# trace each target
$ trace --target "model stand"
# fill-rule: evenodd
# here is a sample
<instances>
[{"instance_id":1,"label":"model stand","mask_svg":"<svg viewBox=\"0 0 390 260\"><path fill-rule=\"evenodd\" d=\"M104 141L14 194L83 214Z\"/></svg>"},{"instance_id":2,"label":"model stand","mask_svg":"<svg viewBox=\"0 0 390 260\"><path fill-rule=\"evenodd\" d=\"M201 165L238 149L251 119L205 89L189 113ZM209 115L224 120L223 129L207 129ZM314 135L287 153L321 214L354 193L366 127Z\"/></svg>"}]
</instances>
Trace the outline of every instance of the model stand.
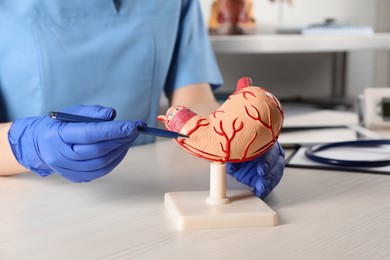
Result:
<instances>
[{"instance_id":1,"label":"model stand","mask_svg":"<svg viewBox=\"0 0 390 260\"><path fill-rule=\"evenodd\" d=\"M164 201L165 206L169 214L178 230L205 229L230 228L268 227L277 225L277 215L266 203L257 197L249 190L230 190L226 191L226 164L223 163L211 162L210 173L210 191L169 192L165 194Z\"/></svg>"}]
</instances>

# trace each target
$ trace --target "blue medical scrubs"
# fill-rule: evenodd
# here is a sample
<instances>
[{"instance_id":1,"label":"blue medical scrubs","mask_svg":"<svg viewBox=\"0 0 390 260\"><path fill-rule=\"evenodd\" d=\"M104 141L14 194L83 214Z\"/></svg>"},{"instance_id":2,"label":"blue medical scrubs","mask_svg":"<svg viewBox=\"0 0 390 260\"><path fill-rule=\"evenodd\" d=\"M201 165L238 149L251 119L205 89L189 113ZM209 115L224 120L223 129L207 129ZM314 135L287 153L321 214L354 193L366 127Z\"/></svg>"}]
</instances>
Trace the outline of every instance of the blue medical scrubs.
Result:
<instances>
[{"instance_id":1,"label":"blue medical scrubs","mask_svg":"<svg viewBox=\"0 0 390 260\"><path fill-rule=\"evenodd\" d=\"M194 0L26 0L22 1L0 1L0 121L9 121L22 117L43 115L52 110L59 110L66 107L79 104L97 104L113 107L117 110L117 119L142 119L152 126L156 125L161 93L170 96L175 89L194 83L207 82L214 86L220 85L222 81L206 31L198 1ZM152 141L150 137L142 136L137 143Z\"/></svg>"}]
</instances>

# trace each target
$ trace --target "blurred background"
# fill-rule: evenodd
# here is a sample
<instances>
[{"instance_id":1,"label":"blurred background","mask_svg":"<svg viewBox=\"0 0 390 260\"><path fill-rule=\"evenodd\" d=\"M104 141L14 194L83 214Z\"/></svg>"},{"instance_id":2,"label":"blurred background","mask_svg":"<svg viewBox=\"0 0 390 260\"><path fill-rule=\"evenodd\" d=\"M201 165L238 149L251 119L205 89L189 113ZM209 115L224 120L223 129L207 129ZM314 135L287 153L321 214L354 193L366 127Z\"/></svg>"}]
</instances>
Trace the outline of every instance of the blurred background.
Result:
<instances>
[{"instance_id":1,"label":"blurred background","mask_svg":"<svg viewBox=\"0 0 390 260\"><path fill-rule=\"evenodd\" d=\"M279 98L287 100L293 100L297 98L320 99L327 97L332 97L332 85L334 84L335 54L330 52L270 53L249 53L221 52L216 50L217 59L222 72L225 83L223 87L219 89L217 93L229 93L234 91L238 79L243 76L250 76L255 85L263 86L272 92ZM279 29L293 30L307 27L308 25L321 23L326 19L332 18L340 22L349 22L372 27L375 33L390 32L390 0L294 0L292 5L271 2L267 0L253 0L253 12L257 27L256 35L263 35L274 34ZM371 49L346 52L345 61L345 97L354 102L366 87L390 87L390 44L388 49ZM212 0L200 0L206 26L210 20ZM211 36L212 41L223 41L220 36ZM227 37L237 37L235 34Z\"/></svg>"}]
</instances>

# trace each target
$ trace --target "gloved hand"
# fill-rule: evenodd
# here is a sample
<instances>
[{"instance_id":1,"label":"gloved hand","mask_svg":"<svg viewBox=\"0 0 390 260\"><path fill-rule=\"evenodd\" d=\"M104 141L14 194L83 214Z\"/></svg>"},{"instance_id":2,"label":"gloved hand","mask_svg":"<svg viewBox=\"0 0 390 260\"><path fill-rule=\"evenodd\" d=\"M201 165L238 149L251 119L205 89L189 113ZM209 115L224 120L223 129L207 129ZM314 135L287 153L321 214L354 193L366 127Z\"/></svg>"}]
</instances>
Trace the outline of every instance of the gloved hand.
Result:
<instances>
[{"instance_id":1,"label":"gloved hand","mask_svg":"<svg viewBox=\"0 0 390 260\"><path fill-rule=\"evenodd\" d=\"M18 162L28 169L42 176L46 176L54 172L74 182L88 182L94 179L104 176L117 166L125 156L132 142L138 137L137 130L137 126L146 124L142 121L118 121L96 122L64 122L53 119L47 116L37 117L24 118L13 121L8 134L9 143ZM113 120L116 114L114 109L100 106L75 106L61 111L83 116L104 119Z\"/></svg>"},{"instance_id":2,"label":"gloved hand","mask_svg":"<svg viewBox=\"0 0 390 260\"><path fill-rule=\"evenodd\" d=\"M241 182L255 189L253 191L258 198L264 199L277 185L282 177L285 165L284 152L279 143L277 142L267 151L258 157L250 161L245 162L241 163L226 163L226 169L227 173L231 175Z\"/></svg>"}]
</instances>

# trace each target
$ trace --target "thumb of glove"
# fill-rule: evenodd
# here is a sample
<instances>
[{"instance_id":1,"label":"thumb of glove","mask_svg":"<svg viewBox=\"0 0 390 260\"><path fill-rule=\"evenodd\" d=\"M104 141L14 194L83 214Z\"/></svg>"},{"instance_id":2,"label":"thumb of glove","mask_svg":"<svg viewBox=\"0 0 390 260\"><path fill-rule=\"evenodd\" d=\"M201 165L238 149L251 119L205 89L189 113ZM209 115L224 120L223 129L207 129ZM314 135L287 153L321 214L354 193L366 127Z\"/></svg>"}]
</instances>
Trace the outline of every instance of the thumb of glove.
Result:
<instances>
[{"instance_id":1,"label":"thumb of glove","mask_svg":"<svg viewBox=\"0 0 390 260\"><path fill-rule=\"evenodd\" d=\"M69 107L61 110L61 112L73 114L92 118L96 118L110 121L114 120L116 116L116 112L114 108L108 107L104 107L100 105L77 105L75 106Z\"/></svg>"}]
</instances>

